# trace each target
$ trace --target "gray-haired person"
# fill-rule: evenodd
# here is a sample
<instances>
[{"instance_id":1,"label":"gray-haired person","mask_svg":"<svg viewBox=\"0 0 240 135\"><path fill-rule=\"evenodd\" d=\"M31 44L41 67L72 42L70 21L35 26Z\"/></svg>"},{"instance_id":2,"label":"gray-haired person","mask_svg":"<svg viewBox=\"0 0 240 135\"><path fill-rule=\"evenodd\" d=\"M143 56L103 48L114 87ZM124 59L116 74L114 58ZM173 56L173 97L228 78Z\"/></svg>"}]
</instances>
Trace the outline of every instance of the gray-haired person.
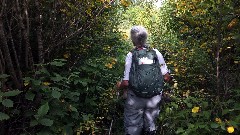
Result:
<instances>
[{"instance_id":1,"label":"gray-haired person","mask_svg":"<svg viewBox=\"0 0 240 135\"><path fill-rule=\"evenodd\" d=\"M163 57L161 53L156 49L149 50L149 48L146 44L147 39L148 35L147 31L144 27L140 26L133 26L130 31L132 43L135 46L134 51L130 51L127 55L125 61L125 67L124 76L121 82L117 83L117 88L127 90L127 95L124 106L124 121L125 135L154 135L156 132L156 127L155 123L160 111L159 104L161 100L163 80L168 83L171 79L171 76L169 75L167 67ZM156 69L154 69L154 65L158 65ZM154 74L150 72L154 70Z\"/></svg>"}]
</instances>

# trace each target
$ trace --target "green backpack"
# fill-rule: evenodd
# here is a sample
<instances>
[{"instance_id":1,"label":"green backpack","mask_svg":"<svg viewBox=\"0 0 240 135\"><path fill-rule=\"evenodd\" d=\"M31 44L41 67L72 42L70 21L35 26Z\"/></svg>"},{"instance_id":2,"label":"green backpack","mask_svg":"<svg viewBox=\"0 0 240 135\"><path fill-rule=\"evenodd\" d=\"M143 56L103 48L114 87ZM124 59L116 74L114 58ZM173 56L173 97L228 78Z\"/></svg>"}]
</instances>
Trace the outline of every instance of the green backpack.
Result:
<instances>
[{"instance_id":1,"label":"green backpack","mask_svg":"<svg viewBox=\"0 0 240 135\"><path fill-rule=\"evenodd\" d=\"M148 98L152 97L161 93L163 86L163 77L161 71L159 62L156 53L153 49L135 49L131 51L132 53L132 63L129 75L129 87L134 93L140 97L147 98Z\"/></svg>"}]
</instances>

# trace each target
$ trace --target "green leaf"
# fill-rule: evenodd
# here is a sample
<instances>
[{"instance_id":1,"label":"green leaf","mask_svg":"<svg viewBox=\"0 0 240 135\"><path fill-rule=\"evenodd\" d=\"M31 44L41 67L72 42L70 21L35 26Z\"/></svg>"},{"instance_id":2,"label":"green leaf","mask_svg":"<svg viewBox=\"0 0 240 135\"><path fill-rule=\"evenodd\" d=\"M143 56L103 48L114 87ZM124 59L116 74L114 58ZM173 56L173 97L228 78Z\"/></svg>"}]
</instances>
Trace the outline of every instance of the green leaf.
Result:
<instances>
[{"instance_id":1,"label":"green leaf","mask_svg":"<svg viewBox=\"0 0 240 135\"><path fill-rule=\"evenodd\" d=\"M0 112L0 121L9 119L10 118L9 115L8 115L4 113Z\"/></svg>"},{"instance_id":2,"label":"green leaf","mask_svg":"<svg viewBox=\"0 0 240 135\"><path fill-rule=\"evenodd\" d=\"M66 64L64 62L67 60L55 59L54 61L49 63L50 65L57 66L62 66Z\"/></svg>"},{"instance_id":3,"label":"green leaf","mask_svg":"<svg viewBox=\"0 0 240 135\"><path fill-rule=\"evenodd\" d=\"M71 111L78 112L76 108L71 105L70 107Z\"/></svg>"},{"instance_id":4,"label":"green leaf","mask_svg":"<svg viewBox=\"0 0 240 135\"><path fill-rule=\"evenodd\" d=\"M222 115L224 115L228 113L229 113L229 109L225 109L222 111Z\"/></svg>"},{"instance_id":5,"label":"green leaf","mask_svg":"<svg viewBox=\"0 0 240 135\"><path fill-rule=\"evenodd\" d=\"M235 121L229 121L230 125L235 126L233 127L237 127L238 123Z\"/></svg>"},{"instance_id":6,"label":"green leaf","mask_svg":"<svg viewBox=\"0 0 240 135\"><path fill-rule=\"evenodd\" d=\"M223 123L222 125L221 123L221 129L225 131L226 130L225 126L227 126Z\"/></svg>"},{"instance_id":7,"label":"green leaf","mask_svg":"<svg viewBox=\"0 0 240 135\"><path fill-rule=\"evenodd\" d=\"M13 107L13 101L9 99L4 99L2 102L2 104L6 107Z\"/></svg>"},{"instance_id":8,"label":"green leaf","mask_svg":"<svg viewBox=\"0 0 240 135\"><path fill-rule=\"evenodd\" d=\"M83 122L84 121L88 121L89 119L89 115L82 115Z\"/></svg>"},{"instance_id":9,"label":"green leaf","mask_svg":"<svg viewBox=\"0 0 240 135\"><path fill-rule=\"evenodd\" d=\"M233 39L240 39L240 34L236 35L235 36L234 34Z\"/></svg>"},{"instance_id":10,"label":"green leaf","mask_svg":"<svg viewBox=\"0 0 240 135\"><path fill-rule=\"evenodd\" d=\"M48 102L46 103L39 108L37 113L38 114L34 116L37 118L37 119L47 114L49 110L49 107Z\"/></svg>"},{"instance_id":11,"label":"green leaf","mask_svg":"<svg viewBox=\"0 0 240 135\"><path fill-rule=\"evenodd\" d=\"M46 118L39 120L39 124L40 123L45 126L52 126L53 122L54 121Z\"/></svg>"},{"instance_id":12,"label":"green leaf","mask_svg":"<svg viewBox=\"0 0 240 135\"><path fill-rule=\"evenodd\" d=\"M61 93L59 91L55 90L52 91L52 96L55 98L59 99L61 97Z\"/></svg>"},{"instance_id":13,"label":"green leaf","mask_svg":"<svg viewBox=\"0 0 240 135\"><path fill-rule=\"evenodd\" d=\"M21 93L22 91L17 90L13 90L11 91L10 91L2 93L4 95L1 95L7 97L11 96L15 96Z\"/></svg>"},{"instance_id":14,"label":"green leaf","mask_svg":"<svg viewBox=\"0 0 240 135\"><path fill-rule=\"evenodd\" d=\"M33 119L30 123L30 127L32 127L38 125L38 121L34 120Z\"/></svg>"},{"instance_id":15,"label":"green leaf","mask_svg":"<svg viewBox=\"0 0 240 135\"><path fill-rule=\"evenodd\" d=\"M53 134L49 131L45 131L43 128L43 131L41 131L35 134L38 135L51 135Z\"/></svg>"},{"instance_id":16,"label":"green leaf","mask_svg":"<svg viewBox=\"0 0 240 135\"><path fill-rule=\"evenodd\" d=\"M203 107L207 107L208 106L208 102L203 102Z\"/></svg>"},{"instance_id":17,"label":"green leaf","mask_svg":"<svg viewBox=\"0 0 240 135\"><path fill-rule=\"evenodd\" d=\"M183 133L184 132L183 128L178 128L176 132L176 134Z\"/></svg>"},{"instance_id":18,"label":"green leaf","mask_svg":"<svg viewBox=\"0 0 240 135\"><path fill-rule=\"evenodd\" d=\"M31 92L27 92L25 95L25 98L28 100L33 101L33 100L35 96L36 95Z\"/></svg>"},{"instance_id":19,"label":"green leaf","mask_svg":"<svg viewBox=\"0 0 240 135\"><path fill-rule=\"evenodd\" d=\"M189 108L192 108L192 104L190 103L186 103Z\"/></svg>"},{"instance_id":20,"label":"green leaf","mask_svg":"<svg viewBox=\"0 0 240 135\"><path fill-rule=\"evenodd\" d=\"M199 124L198 127L201 128L205 128L206 127L206 123L205 125L201 124Z\"/></svg>"},{"instance_id":21,"label":"green leaf","mask_svg":"<svg viewBox=\"0 0 240 135\"><path fill-rule=\"evenodd\" d=\"M0 79L3 79L9 77L10 75L5 74L1 74L0 77Z\"/></svg>"},{"instance_id":22,"label":"green leaf","mask_svg":"<svg viewBox=\"0 0 240 135\"><path fill-rule=\"evenodd\" d=\"M210 127L211 125L211 128L218 128L220 125L216 123L211 123Z\"/></svg>"},{"instance_id":23,"label":"green leaf","mask_svg":"<svg viewBox=\"0 0 240 135\"><path fill-rule=\"evenodd\" d=\"M57 82L61 81L67 78L61 76L60 74L54 73L55 76L50 78L52 79L50 80Z\"/></svg>"},{"instance_id":24,"label":"green leaf","mask_svg":"<svg viewBox=\"0 0 240 135\"><path fill-rule=\"evenodd\" d=\"M34 80L32 81L33 85L37 86L41 85L42 82L39 80Z\"/></svg>"},{"instance_id":25,"label":"green leaf","mask_svg":"<svg viewBox=\"0 0 240 135\"><path fill-rule=\"evenodd\" d=\"M88 83L83 81L80 81L80 82L84 87L87 86Z\"/></svg>"},{"instance_id":26,"label":"green leaf","mask_svg":"<svg viewBox=\"0 0 240 135\"><path fill-rule=\"evenodd\" d=\"M203 111L203 114L206 119L209 119L211 115L210 111Z\"/></svg>"}]
</instances>

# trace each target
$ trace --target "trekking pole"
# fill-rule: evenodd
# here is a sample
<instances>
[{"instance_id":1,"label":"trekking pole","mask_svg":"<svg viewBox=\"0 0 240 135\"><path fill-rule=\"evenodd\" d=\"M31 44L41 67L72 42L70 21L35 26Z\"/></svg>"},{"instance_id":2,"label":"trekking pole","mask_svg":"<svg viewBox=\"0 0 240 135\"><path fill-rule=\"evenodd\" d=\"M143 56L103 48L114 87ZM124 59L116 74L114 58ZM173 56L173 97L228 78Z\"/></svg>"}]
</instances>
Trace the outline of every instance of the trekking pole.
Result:
<instances>
[{"instance_id":1,"label":"trekking pole","mask_svg":"<svg viewBox=\"0 0 240 135\"><path fill-rule=\"evenodd\" d=\"M113 123L113 119L112 119L109 131L108 135L112 134L111 133Z\"/></svg>"}]
</instances>

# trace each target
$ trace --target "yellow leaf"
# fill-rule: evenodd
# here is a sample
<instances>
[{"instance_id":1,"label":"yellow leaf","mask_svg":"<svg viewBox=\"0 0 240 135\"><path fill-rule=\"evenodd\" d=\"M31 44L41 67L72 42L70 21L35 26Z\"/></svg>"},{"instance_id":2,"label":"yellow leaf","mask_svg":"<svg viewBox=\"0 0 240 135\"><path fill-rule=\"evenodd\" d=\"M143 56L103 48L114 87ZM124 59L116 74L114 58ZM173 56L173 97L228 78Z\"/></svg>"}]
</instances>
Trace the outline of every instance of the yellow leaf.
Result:
<instances>
[{"instance_id":1,"label":"yellow leaf","mask_svg":"<svg viewBox=\"0 0 240 135\"><path fill-rule=\"evenodd\" d=\"M105 67L112 68L113 64L109 63L108 63L104 65L107 66Z\"/></svg>"},{"instance_id":2,"label":"yellow leaf","mask_svg":"<svg viewBox=\"0 0 240 135\"><path fill-rule=\"evenodd\" d=\"M192 109L192 113L196 113L199 112L199 107L195 107Z\"/></svg>"},{"instance_id":3,"label":"yellow leaf","mask_svg":"<svg viewBox=\"0 0 240 135\"><path fill-rule=\"evenodd\" d=\"M194 28L198 31L201 29L198 27Z\"/></svg>"},{"instance_id":4,"label":"yellow leaf","mask_svg":"<svg viewBox=\"0 0 240 135\"><path fill-rule=\"evenodd\" d=\"M29 82L24 82L24 86L30 85L29 84Z\"/></svg>"},{"instance_id":5,"label":"yellow leaf","mask_svg":"<svg viewBox=\"0 0 240 135\"><path fill-rule=\"evenodd\" d=\"M176 88L177 88L178 83L174 83L173 87Z\"/></svg>"},{"instance_id":6,"label":"yellow leaf","mask_svg":"<svg viewBox=\"0 0 240 135\"><path fill-rule=\"evenodd\" d=\"M234 131L234 127L233 126L229 126L228 128L227 126L227 132L229 133L233 133Z\"/></svg>"},{"instance_id":7,"label":"yellow leaf","mask_svg":"<svg viewBox=\"0 0 240 135\"><path fill-rule=\"evenodd\" d=\"M208 54L210 51L211 53L211 49L207 49Z\"/></svg>"},{"instance_id":8,"label":"yellow leaf","mask_svg":"<svg viewBox=\"0 0 240 135\"><path fill-rule=\"evenodd\" d=\"M43 82L43 85L48 86L52 83L47 82Z\"/></svg>"},{"instance_id":9,"label":"yellow leaf","mask_svg":"<svg viewBox=\"0 0 240 135\"><path fill-rule=\"evenodd\" d=\"M70 55L67 53L62 56L67 59L67 57L68 59Z\"/></svg>"},{"instance_id":10,"label":"yellow leaf","mask_svg":"<svg viewBox=\"0 0 240 135\"><path fill-rule=\"evenodd\" d=\"M120 1L122 5L127 7L131 4L126 0L122 0Z\"/></svg>"},{"instance_id":11,"label":"yellow leaf","mask_svg":"<svg viewBox=\"0 0 240 135\"><path fill-rule=\"evenodd\" d=\"M90 17L92 15L92 11L91 8L88 8L86 12Z\"/></svg>"},{"instance_id":12,"label":"yellow leaf","mask_svg":"<svg viewBox=\"0 0 240 135\"><path fill-rule=\"evenodd\" d=\"M187 90L187 92L183 92L183 96L185 97L189 97L190 91L191 90Z\"/></svg>"},{"instance_id":13,"label":"yellow leaf","mask_svg":"<svg viewBox=\"0 0 240 135\"><path fill-rule=\"evenodd\" d=\"M202 48L206 48L206 45L208 44L204 43L199 47Z\"/></svg>"},{"instance_id":14,"label":"yellow leaf","mask_svg":"<svg viewBox=\"0 0 240 135\"><path fill-rule=\"evenodd\" d=\"M175 68L174 70L177 74L178 72L178 68Z\"/></svg>"},{"instance_id":15,"label":"yellow leaf","mask_svg":"<svg viewBox=\"0 0 240 135\"><path fill-rule=\"evenodd\" d=\"M215 118L215 121L220 124L221 122L222 124L222 120L219 118Z\"/></svg>"},{"instance_id":16,"label":"yellow leaf","mask_svg":"<svg viewBox=\"0 0 240 135\"><path fill-rule=\"evenodd\" d=\"M238 23L238 19L236 18L235 18L228 24L227 28L228 26L229 29L233 27Z\"/></svg>"}]
</instances>

